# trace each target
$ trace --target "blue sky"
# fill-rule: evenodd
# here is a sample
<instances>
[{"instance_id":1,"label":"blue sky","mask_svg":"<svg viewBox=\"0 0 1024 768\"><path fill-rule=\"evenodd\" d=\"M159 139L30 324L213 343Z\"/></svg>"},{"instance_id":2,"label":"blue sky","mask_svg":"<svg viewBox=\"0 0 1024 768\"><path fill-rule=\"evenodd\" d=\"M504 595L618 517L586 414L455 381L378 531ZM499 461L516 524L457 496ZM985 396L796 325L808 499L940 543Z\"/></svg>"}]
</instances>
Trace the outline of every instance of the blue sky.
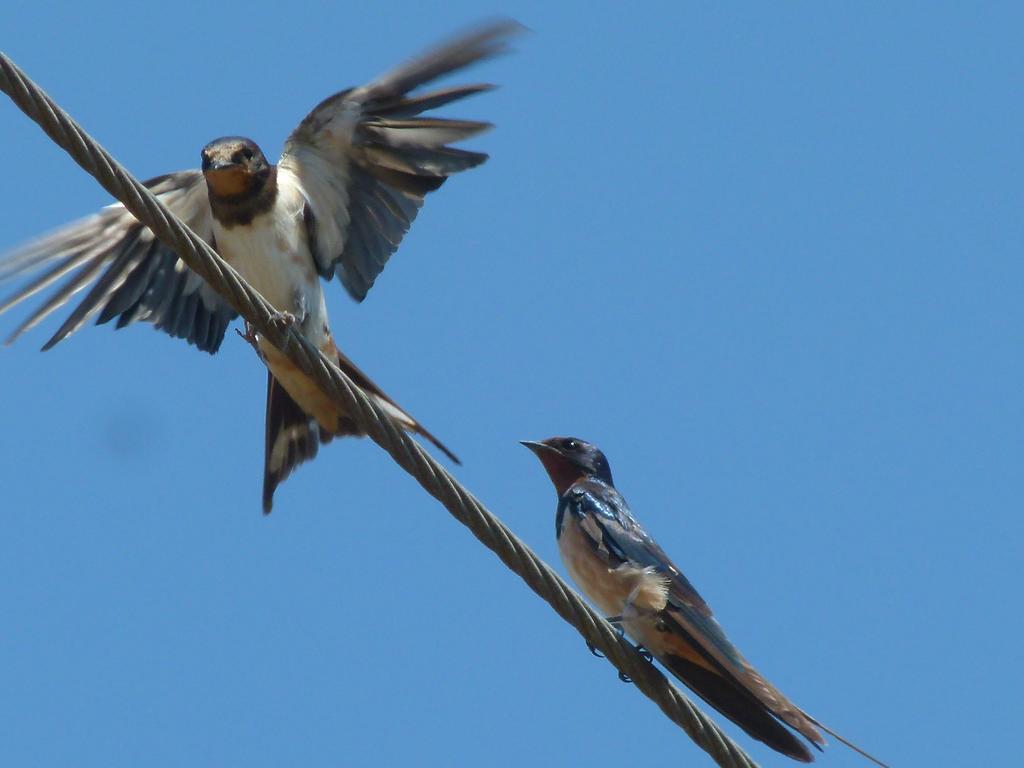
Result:
<instances>
[{"instance_id":1,"label":"blue sky","mask_svg":"<svg viewBox=\"0 0 1024 768\"><path fill-rule=\"evenodd\" d=\"M6 52L140 178L197 165L199 148L220 134L249 134L273 157L296 122L326 94L360 82L487 14L510 14L534 30L507 56L466 75L503 86L448 113L495 121L497 130L471 142L493 159L435 194L367 300L357 307L334 285L328 295L338 344L465 460L456 475L552 564L555 497L537 461L515 441L571 433L601 445L632 508L704 594L733 640L766 676L811 713L897 766L1001 764L1019 725L1024 385L1021 9L1015 4L900 3L626 4L598 12L592 3L451 3L294 4L286 17L272 3L26 4L7 12ZM273 516L260 516L264 374L250 349L232 335L212 359L147 327L88 329L41 355L54 321L0 353L3 532L0 541L0 739L5 764L22 766L337 765L712 764L481 546L368 440L334 442L279 489ZM6 170L0 185L0 251L106 204L108 196L11 105L0 106ZM765 767L789 763L726 725ZM836 744L819 761L833 767L865 764ZM23 314L0 317L5 335Z\"/></svg>"}]
</instances>

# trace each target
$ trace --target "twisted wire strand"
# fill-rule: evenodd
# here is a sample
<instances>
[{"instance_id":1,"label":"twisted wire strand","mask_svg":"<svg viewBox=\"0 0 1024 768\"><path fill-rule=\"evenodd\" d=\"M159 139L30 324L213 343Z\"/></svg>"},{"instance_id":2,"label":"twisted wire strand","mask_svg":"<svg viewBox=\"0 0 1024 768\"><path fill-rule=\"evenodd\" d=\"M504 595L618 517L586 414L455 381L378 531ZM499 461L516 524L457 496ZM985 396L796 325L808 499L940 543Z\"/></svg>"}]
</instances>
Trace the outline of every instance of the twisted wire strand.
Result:
<instances>
[{"instance_id":1,"label":"twisted wire strand","mask_svg":"<svg viewBox=\"0 0 1024 768\"><path fill-rule=\"evenodd\" d=\"M289 325L282 323L280 314L207 244L178 219L115 160L4 54L0 51L0 89L57 144L162 241L174 249L180 258L216 290L262 335L280 349L353 418L361 429L498 557L606 658L723 768L759 768L751 758L698 709L604 619L592 610L563 580L492 513L418 445L387 413L370 401L351 380Z\"/></svg>"}]
</instances>

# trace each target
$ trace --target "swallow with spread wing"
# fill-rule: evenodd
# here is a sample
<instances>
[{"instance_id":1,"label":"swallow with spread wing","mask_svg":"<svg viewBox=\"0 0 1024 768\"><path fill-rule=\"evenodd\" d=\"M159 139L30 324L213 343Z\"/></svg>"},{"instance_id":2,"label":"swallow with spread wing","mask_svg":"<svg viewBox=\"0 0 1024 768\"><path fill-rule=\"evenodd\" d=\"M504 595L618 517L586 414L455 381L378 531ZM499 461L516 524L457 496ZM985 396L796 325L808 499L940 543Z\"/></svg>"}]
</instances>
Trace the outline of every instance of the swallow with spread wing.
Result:
<instances>
[{"instance_id":1,"label":"swallow with spread wing","mask_svg":"<svg viewBox=\"0 0 1024 768\"><path fill-rule=\"evenodd\" d=\"M282 321L296 324L305 337L348 374L365 392L409 430L425 437L457 463L456 457L339 351L331 334L320 279L338 278L353 300L362 301L409 228L427 194L439 188L450 175L483 164L488 155L449 146L490 128L489 123L424 116L426 112L491 88L487 84L472 84L413 94L420 85L506 50L509 37L521 28L510 21L479 28L416 58L363 86L342 91L321 102L289 136L278 164L272 166L252 139L223 137L202 148L202 169L170 173L147 181L145 186L204 239L279 311ZM0 314L63 279L64 283L10 335L9 344L87 287L89 292L42 349L49 349L95 317L98 324L116 319L118 329L140 319L211 354L218 349L235 311L119 204L36 241L0 260L0 281L48 268L0 305ZM255 339L268 371L263 511L271 510L274 489L297 465L316 456L319 444L337 436L361 434L360 428L277 349L259 337Z\"/></svg>"},{"instance_id":2,"label":"swallow with spread wing","mask_svg":"<svg viewBox=\"0 0 1024 768\"><path fill-rule=\"evenodd\" d=\"M826 743L818 729L824 730L880 766L885 765L847 741L796 706L752 667L725 635L707 604L668 556L634 518L623 496L614 487L609 463L598 448L577 438L557 437L538 442L523 441L540 459L557 491L556 533L561 557L573 580L599 609L695 693L757 740L790 757L807 763L813 760L810 750L785 726L791 727L819 749Z\"/></svg>"}]
</instances>

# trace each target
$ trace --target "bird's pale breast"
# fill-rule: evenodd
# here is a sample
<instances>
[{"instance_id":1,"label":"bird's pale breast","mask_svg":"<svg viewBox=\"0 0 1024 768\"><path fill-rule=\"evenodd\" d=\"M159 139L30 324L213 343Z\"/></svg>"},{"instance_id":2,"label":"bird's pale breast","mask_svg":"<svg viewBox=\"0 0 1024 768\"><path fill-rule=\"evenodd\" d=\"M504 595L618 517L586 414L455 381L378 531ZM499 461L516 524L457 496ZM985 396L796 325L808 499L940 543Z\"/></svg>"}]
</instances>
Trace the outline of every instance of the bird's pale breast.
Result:
<instances>
[{"instance_id":1,"label":"bird's pale breast","mask_svg":"<svg viewBox=\"0 0 1024 768\"><path fill-rule=\"evenodd\" d=\"M279 311L295 315L301 333L316 347L333 359L337 354L331 337L322 286L310 252L302 218L302 196L292 186L281 183L275 205L268 211L255 217L249 225L224 227L216 223L214 233L219 253ZM295 401L329 431L336 429L338 410L312 381L289 361L286 356L261 339L260 346L271 372Z\"/></svg>"},{"instance_id":2,"label":"bird's pale breast","mask_svg":"<svg viewBox=\"0 0 1024 768\"><path fill-rule=\"evenodd\" d=\"M581 522L571 515L567 515L559 541L560 555L571 577L592 602L607 616L621 616L628 602L637 603L647 610L659 610L665 606L666 587L664 578L647 568L621 564L614 568L610 567L608 562L594 546L593 539L580 528Z\"/></svg>"},{"instance_id":3,"label":"bird's pale breast","mask_svg":"<svg viewBox=\"0 0 1024 768\"><path fill-rule=\"evenodd\" d=\"M309 315L323 314L320 325L326 321L321 285L308 244L302 218L303 200L300 193L288 185L281 184L273 208L256 216L249 224L226 227L214 221L214 235L218 252L227 261L280 312L289 312L300 318ZM319 329L311 325L310 330L315 335Z\"/></svg>"}]
</instances>

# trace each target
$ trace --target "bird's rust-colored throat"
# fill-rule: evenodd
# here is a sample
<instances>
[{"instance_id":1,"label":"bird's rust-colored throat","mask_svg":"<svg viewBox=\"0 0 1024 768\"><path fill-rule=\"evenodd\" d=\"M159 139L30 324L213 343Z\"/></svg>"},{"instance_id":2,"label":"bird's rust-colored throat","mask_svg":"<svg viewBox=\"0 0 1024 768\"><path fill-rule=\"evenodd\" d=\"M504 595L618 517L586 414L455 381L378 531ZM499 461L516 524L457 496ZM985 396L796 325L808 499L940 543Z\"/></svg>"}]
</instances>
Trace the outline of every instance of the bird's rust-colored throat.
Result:
<instances>
[{"instance_id":1,"label":"bird's rust-colored throat","mask_svg":"<svg viewBox=\"0 0 1024 768\"><path fill-rule=\"evenodd\" d=\"M565 457L555 449L543 443L525 443L538 457L548 474L559 496L563 495L573 484L585 477L579 466Z\"/></svg>"},{"instance_id":2,"label":"bird's rust-colored throat","mask_svg":"<svg viewBox=\"0 0 1024 768\"><path fill-rule=\"evenodd\" d=\"M253 182L253 177L248 168L241 166L233 166L225 168L207 170L204 174L209 187L216 197L233 198L246 195L251 189Z\"/></svg>"}]
</instances>

